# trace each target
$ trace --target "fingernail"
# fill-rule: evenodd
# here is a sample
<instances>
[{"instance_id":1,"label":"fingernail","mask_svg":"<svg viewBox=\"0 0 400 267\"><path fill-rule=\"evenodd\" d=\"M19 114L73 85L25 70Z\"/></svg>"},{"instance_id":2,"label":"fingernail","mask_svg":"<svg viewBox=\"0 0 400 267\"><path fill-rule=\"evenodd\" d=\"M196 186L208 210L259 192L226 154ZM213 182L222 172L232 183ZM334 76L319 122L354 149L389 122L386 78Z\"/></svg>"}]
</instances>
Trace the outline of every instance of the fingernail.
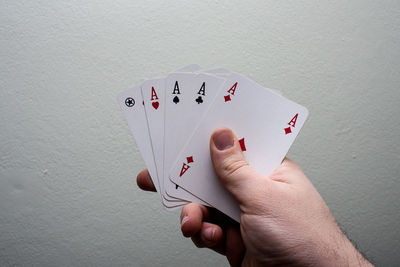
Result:
<instances>
[{"instance_id":1,"label":"fingernail","mask_svg":"<svg viewBox=\"0 0 400 267\"><path fill-rule=\"evenodd\" d=\"M190 218L186 215L185 215L182 220L181 222L181 226L185 224L184 223L188 221L189 219Z\"/></svg>"},{"instance_id":2,"label":"fingernail","mask_svg":"<svg viewBox=\"0 0 400 267\"><path fill-rule=\"evenodd\" d=\"M213 241L215 236L215 229L211 228L206 228L208 229L205 229L203 234L205 239L209 241Z\"/></svg>"},{"instance_id":3,"label":"fingernail","mask_svg":"<svg viewBox=\"0 0 400 267\"><path fill-rule=\"evenodd\" d=\"M223 151L221 150L225 150L233 146L233 143L234 139L232 134L230 130L226 129L224 129L219 131L213 135L213 141L218 150Z\"/></svg>"}]
</instances>

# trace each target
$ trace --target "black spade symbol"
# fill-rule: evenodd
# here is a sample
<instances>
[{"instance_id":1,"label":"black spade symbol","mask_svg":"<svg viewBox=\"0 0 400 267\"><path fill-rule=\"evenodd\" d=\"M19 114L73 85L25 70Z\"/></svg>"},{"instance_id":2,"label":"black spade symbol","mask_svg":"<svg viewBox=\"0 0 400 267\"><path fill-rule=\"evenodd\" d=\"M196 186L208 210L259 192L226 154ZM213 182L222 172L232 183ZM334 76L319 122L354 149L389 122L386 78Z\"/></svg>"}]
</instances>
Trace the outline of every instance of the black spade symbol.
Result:
<instances>
[{"instance_id":1,"label":"black spade symbol","mask_svg":"<svg viewBox=\"0 0 400 267\"><path fill-rule=\"evenodd\" d=\"M175 96L173 99L173 101L176 105L179 101L179 100L178 96Z\"/></svg>"},{"instance_id":2,"label":"black spade symbol","mask_svg":"<svg viewBox=\"0 0 400 267\"><path fill-rule=\"evenodd\" d=\"M201 96L199 96L195 101L199 104L203 103L203 100Z\"/></svg>"}]
</instances>

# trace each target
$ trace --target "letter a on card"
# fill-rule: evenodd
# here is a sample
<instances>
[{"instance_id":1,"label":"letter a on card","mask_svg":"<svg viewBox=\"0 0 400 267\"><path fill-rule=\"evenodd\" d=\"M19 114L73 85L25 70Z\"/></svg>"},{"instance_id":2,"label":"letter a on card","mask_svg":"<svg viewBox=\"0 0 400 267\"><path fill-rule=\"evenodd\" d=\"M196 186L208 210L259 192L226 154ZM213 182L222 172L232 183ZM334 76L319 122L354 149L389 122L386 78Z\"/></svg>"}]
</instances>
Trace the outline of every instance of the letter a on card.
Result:
<instances>
[{"instance_id":1,"label":"letter a on card","mask_svg":"<svg viewBox=\"0 0 400 267\"><path fill-rule=\"evenodd\" d=\"M184 163L183 163L180 174L180 177L182 177L182 176L190 167L188 164Z\"/></svg>"},{"instance_id":2,"label":"letter a on card","mask_svg":"<svg viewBox=\"0 0 400 267\"><path fill-rule=\"evenodd\" d=\"M229 94L224 96L224 101L226 102L231 101L231 94L233 97L238 83L239 82L235 82L231 88L227 91L228 93Z\"/></svg>"},{"instance_id":3,"label":"letter a on card","mask_svg":"<svg viewBox=\"0 0 400 267\"><path fill-rule=\"evenodd\" d=\"M287 124L293 127L295 127L296 121L297 121L298 113L291 119L291 121Z\"/></svg>"},{"instance_id":4,"label":"letter a on card","mask_svg":"<svg viewBox=\"0 0 400 267\"><path fill-rule=\"evenodd\" d=\"M152 87L151 92L151 101L156 100L158 100L158 97L155 91L154 87Z\"/></svg>"}]
</instances>

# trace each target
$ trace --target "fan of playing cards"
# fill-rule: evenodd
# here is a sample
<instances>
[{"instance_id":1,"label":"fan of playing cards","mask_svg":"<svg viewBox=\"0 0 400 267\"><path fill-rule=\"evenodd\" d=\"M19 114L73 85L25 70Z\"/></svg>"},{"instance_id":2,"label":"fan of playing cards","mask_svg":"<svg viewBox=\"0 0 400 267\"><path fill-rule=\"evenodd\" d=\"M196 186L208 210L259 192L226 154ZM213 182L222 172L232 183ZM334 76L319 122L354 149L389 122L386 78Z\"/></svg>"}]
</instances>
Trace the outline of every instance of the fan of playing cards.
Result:
<instances>
[{"instance_id":1,"label":"fan of playing cards","mask_svg":"<svg viewBox=\"0 0 400 267\"><path fill-rule=\"evenodd\" d=\"M237 202L223 187L216 176L210 157L209 146L210 137L215 129L228 126L237 135L246 160L259 173L268 176L282 161L303 125L308 115L306 108L283 97L278 91L264 88L246 76L220 69L202 71L196 64L187 66L167 75L146 81L120 93L118 100L164 207L168 209L174 209L193 201L217 209L239 222L240 212Z\"/></svg>"}]
</instances>

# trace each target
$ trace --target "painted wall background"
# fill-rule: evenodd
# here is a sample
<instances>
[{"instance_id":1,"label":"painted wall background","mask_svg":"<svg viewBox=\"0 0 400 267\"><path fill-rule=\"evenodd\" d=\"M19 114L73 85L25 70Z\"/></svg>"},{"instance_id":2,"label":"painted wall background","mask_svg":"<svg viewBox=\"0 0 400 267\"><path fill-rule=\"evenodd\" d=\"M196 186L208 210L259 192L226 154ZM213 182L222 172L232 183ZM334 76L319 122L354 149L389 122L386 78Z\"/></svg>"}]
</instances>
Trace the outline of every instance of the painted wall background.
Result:
<instances>
[{"instance_id":1,"label":"painted wall background","mask_svg":"<svg viewBox=\"0 0 400 267\"><path fill-rule=\"evenodd\" d=\"M1 1L0 14L0 266L227 266L224 258L204 249L198 249L180 235L179 212L169 213L162 208L157 195L140 191L136 186L136 174L145 167L116 101L118 92L144 80L190 63L200 63L204 68L223 67L249 75L264 86L280 90L286 96L308 107L311 115L288 155L299 163L325 199L341 226L367 256L379 266L394 266L400 264L400 206L399 202L400 142L400 1L394 1L170 1Z\"/></svg>"}]
</instances>

